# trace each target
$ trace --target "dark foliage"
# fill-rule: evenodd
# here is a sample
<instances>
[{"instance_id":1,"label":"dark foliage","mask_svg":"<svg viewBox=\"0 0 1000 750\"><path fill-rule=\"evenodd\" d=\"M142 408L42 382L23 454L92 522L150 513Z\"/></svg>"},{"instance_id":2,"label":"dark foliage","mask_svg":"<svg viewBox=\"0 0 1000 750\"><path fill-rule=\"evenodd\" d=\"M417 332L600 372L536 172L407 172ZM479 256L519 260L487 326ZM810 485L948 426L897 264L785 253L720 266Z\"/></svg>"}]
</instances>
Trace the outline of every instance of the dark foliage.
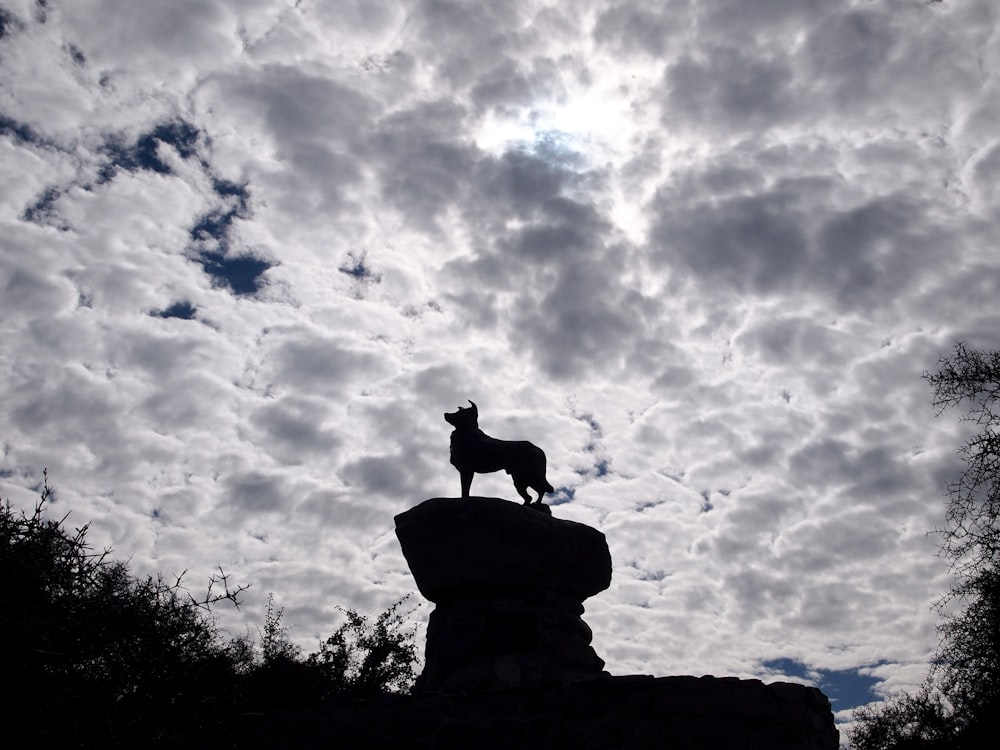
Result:
<instances>
[{"instance_id":1,"label":"dark foliage","mask_svg":"<svg viewBox=\"0 0 1000 750\"><path fill-rule=\"evenodd\" d=\"M852 745L859 750L884 750L890 748L991 748L1000 734L1000 570L997 565L1000 542L1000 351L977 351L958 343L951 356L941 358L937 372L923 374L934 390L933 404L941 411L963 404L967 409L964 419L978 425L980 431L959 449L966 466L960 478L948 487L947 526L941 532L941 553L950 563L956 580L938 605L943 617L937 654L926 683L918 695L898 695L879 705L859 709L854 714L859 723L851 735Z\"/></svg>"},{"instance_id":2,"label":"dark foliage","mask_svg":"<svg viewBox=\"0 0 1000 750\"><path fill-rule=\"evenodd\" d=\"M956 730L953 748L993 748L996 736L1000 736L1000 572L994 569L980 571L972 577L959 582L949 594L950 598L959 600L959 614L946 618L940 627L941 641L931 677L938 682L946 700L953 708Z\"/></svg>"},{"instance_id":3,"label":"dark foliage","mask_svg":"<svg viewBox=\"0 0 1000 750\"><path fill-rule=\"evenodd\" d=\"M201 598L187 593L180 577L171 582L161 577L133 578L125 563L111 559L108 552L94 553L86 542L87 526L69 532L62 521L47 520L43 512L52 492L46 481L40 501L30 515L0 505L0 651L3 655L4 708L35 746L70 747L141 747L176 743L178 737L193 736L205 727L243 714L317 702L330 695L360 696L408 689L416 654L411 631L400 629L399 601L372 623L352 610L344 610L349 621L307 659L286 638L279 611L270 598L259 647L246 638L224 638L215 626L210 607L226 600L239 607L239 595L246 587L230 588L228 578L220 569Z\"/></svg>"},{"instance_id":4,"label":"dark foliage","mask_svg":"<svg viewBox=\"0 0 1000 750\"><path fill-rule=\"evenodd\" d=\"M405 615L399 612L408 596L394 603L373 621L367 616L350 609L341 609L347 619L321 646L319 651L303 657L300 649L287 641L287 629L281 625L283 610L277 609L269 596L264 628L261 632L259 653L245 682L245 701L248 708L257 711L304 705L338 697L365 698L379 694L407 692L413 683L417 656L413 628L403 628Z\"/></svg>"},{"instance_id":5,"label":"dark foliage","mask_svg":"<svg viewBox=\"0 0 1000 750\"><path fill-rule=\"evenodd\" d=\"M956 728L953 714L947 709L940 694L935 693L928 684L916 695L901 694L883 703L861 707L855 710L854 718L859 722L850 734L852 746L858 750L945 750L952 747Z\"/></svg>"},{"instance_id":6,"label":"dark foliage","mask_svg":"<svg viewBox=\"0 0 1000 750\"><path fill-rule=\"evenodd\" d=\"M373 623L354 610L342 610L348 621L335 631L321 646L319 652L310 655L306 663L318 668L323 676L323 683L331 692L364 697L383 692L406 692L414 681L417 656L412 629L403 629L406 614L399 612L408 597L404 597L382 612Z\"/></svg>"},{"instance_id":7,"label":"dark foliage","mask_svg":"<svg viewBox=\"0 0 1000 750\"><path fill-rule=\"evenodd\" d=\"M6 711L23 719L39 741L77 745L126 744L139 737L153 739L162 736L180 716L195 721L228 701L227 686L233 683L235 662L206 615L206 607L224 599L236 602L241 589L229 591L226 576L212 580L225 588L220 595L210 589L201 601L185 593L179 578L170 584L161 577L134 578L129 573L126 564L109 558L108 552L93 553L86 541L87 526L68 532L61 521L46 520L42 510L51 493L47 483L33 514L15 513L8 504L0 508L0 650L4 655L4 681L10 689Z\"/></svg>"},{"instance_id":8,"label":"dark foliage","mask_svg":"<svg viewBox=\"0 0 1000 750\"><path fill-rule=\"evenodd\" d=\"M947 511L948 528L943 532L942 551L960 577L974 577L982 571L995 570L1000 552L1000 431L1000 351L980 351L968 349L964 343L957 343L953 356L941 358L938 373L925 373L925 377L934 389L934 405L941 411L951 407L966 405L967 411L963 418L978 425L980 431L959 449L967 465L959 479L949 487L949 501Z\"/></svg>"}]
</instances>

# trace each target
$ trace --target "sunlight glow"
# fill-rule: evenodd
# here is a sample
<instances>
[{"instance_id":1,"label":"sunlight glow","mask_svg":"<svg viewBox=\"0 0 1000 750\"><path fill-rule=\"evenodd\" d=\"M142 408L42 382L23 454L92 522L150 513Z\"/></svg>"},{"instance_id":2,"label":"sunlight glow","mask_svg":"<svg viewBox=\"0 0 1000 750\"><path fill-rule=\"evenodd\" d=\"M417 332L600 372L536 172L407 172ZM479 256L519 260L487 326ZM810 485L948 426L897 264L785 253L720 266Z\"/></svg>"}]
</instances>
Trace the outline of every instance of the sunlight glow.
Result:
<instances>
[{"instance_id":1,"label":"sunlight glow","mask_svg":"<svg viewBox=\"0 0 1000 750\"><path fill-rule=\"evenodd\" d=\"M477 146L496 157L508 151L522 151L557 160L575 171L599 170L611 178L605 184L610 213L616 224L632 242L642 242L647 228L641 209L652 188L641 170L629 169L629 157L651 139L661 135L660 110L641 93L655 88L661 72L652 66L634 65L623 71L613 60L604 59L590 67L591 80L567 83L561 96L536 100L529 107L492 110L484 117L474 136ZM662 170L676 154L681 155L692 145L673 138L658 139L659 153L645 154Z\"/></svg>"},{"instance_id":2,"label":"sunlight glow","mask_svg":"<svg viewBox=\"0 0 1000 750\"><path fill-rule=\"evenodd\" d=\"M611 160L620 152L621 139L631 132L632 126L627 116L628 104L617 91L593 86L568 93L562 100L541 102L532 108L513 113L489 113L475 139L480 148L493 153L500 153L514 147L531 148L555 135L565 147L595 163Z\"/></svg>"}]
</instances>

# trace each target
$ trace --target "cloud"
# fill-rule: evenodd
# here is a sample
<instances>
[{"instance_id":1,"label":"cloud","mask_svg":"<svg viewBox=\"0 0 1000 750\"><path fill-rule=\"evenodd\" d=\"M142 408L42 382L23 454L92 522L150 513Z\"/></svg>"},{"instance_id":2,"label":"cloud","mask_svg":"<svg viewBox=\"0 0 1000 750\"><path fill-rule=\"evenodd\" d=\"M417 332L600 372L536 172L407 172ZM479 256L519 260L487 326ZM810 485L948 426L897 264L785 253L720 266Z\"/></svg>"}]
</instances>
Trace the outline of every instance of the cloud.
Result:
<instances>
[{"instance_id":1,"label":"cloud","mask_svg":"<svg viewBox=\"0 0 1000 750\"><path fill-rule=\"evenodd\" d=\"M630 55L642 53L657 59L667 54L670 32L675 29L667 13L644 7L642 3L624 3L602 11L595 24L594 37L597 42L612 46L617 54Z\"/></svg>"},{"instance_id":2,"label":"cloud","mask_svg":"<svg viewBox=\"0 0 1000 750\"><path fill-rule=\"evenodd\" d=\"M793 86L793 73L786 59L772 57L769 52L762 51L755 55L740 47L722 47L703 52L705 58L684 57L667 70L665 84L669 92L669 110L664 114L665 125L669 126L676 120L688 120L701 126L739 132L744 129L755 131L766 125L779 123L793 104L796 92Z\"/></svg>"},{"instance_id":3,"label":"cloud","mask_svg":"<svg viewBox=\"0 0 1000 750\"><path fill-rule=\"evenodd\" d=\"M303 395L335 396L353 383L377 375L379 370L386 372L390 363L372 345L356 345L345 339L324 336L317 331L299 327L291 330L276 330L268 332L269 345L263 362L262 373L267 379L260 384L267 389L279 389Z\"/></svg>"},{"instance_id":4,"label":"cloud","mask_svg":"<svg viewBox=\"0 0 1000 750\"><path fill-rule=\"evenodd\" d=\"M676 216L670 208L656 228L654 235L664 247L656 256L665 264L676 258L696 275L711 280L717 279L739 291L763 293L784 290L794 285L799 272L808 254L808 239L802 227L793 217L796 212L790 196L780 190L732 198L708 211L706 206L694 206Z\"/></svg>"},{"instance_id":5,"label":"cloud","mask_svg":"<svg viewBox=\"0 0 1000 750\"><path fill-rule=\"evenodd\" d=\"M767 660L794 659L811 673L872 671L883 688L913 685L935 642L930 606L949 580L926 532L943 522L943 488L961 467L953 453L965 433L948 415L936 420L922 375L958 339L997 348L997 261L996 16L990 3L707 2L548 4L233 2L35 4L7 2L0 17L0 371L6 395L0 413L0 492L24 508L31 504L45 466L58 490L54 505L146 571L210 573L219 565L255 586L247 614L222 615L233 632L257 622L270 589L304 641L331 630L337 605L378 608L414 588L392 534L392 516L427 497L457 493L442 413L474 399L489 434L542 445L558 495L554 513L604 530L616 561L612 588L586 603L597 649L613 672L773 675ZM510 496L508 476L477 476L476 492Z\"/></svg>"},{"instance_id":6,"label":"cloud","mask_svg":"<svg viewBox=\"0 0 1000 750\"><path fill-rule=\"evenodd\" d=\"M448 101L420 102L412 109L392 114L381 122L372 140L371 146L375 153L375 165L379 172L382 196L408 219L419 227L432 230L437 226L436 219L455 204L466 188L477 155L474 147L455 138L464 117L463 109Z\"/></svg>"},{"instance_id":7,"label":"cloud","mask_svg":"<svg viewBox=\"0 0 1000 750\"><path fill-rule=\"evenodd\" d=\"M302 463L311 456L320 456L328 460L333 459L342 441L333 430L322 427L328 418L329 410L324 401L316 398L303 398L288 396L258 408L249 421L258 432L253 440L283 465L289 466Z\"/></svg>"}]
</instances>

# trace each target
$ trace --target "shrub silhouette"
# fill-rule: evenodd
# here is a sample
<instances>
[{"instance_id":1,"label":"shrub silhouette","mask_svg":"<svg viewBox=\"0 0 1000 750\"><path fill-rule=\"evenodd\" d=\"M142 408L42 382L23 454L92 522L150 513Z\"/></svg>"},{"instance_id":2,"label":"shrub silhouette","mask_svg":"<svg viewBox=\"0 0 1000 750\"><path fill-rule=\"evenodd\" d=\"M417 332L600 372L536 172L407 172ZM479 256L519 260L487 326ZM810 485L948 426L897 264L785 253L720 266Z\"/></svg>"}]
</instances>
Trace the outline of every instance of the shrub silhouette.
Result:
<instances>
[{"instance_id":1,"label":"shrub silhouette","mask_svg":"<svg viewBox=\"0 0 1000 750\"><path fill-rule=\"evenodd\" d=\"M321 645L320 650L308 657L307 664L318 668L322 672L326 694L336 693L364 697L383 692L406 692L414 681L417 656L413 629L403 630L405 614L399 611L409 596L394 603L372 622L365 616L351 609L342 609L348 620Z\"/></svg>"},{"instance_id":2,"label":"shrub silhouette","mask_svg":"<svg viewBox=\"0 0 1000 750\"><path fill-rule=\"evenodd\" d=\"M88 525L68 532L64 521L47 519L43 510L52 493L46 478L41 498L31 514L15 511L8 502L0 506L0 650L4 663L5 709L39 746L134 747L162 744L249 711L262 712L290 705L306 705L334 695L353 696L407 689L412 680L416 655L412 630L401 630L400 599L373 623L352 610L343 610L349 621L307 659L288 640L271 596L259 646L246 637L228 638L219 633L210 610L224 600L238 606L246 585L232 589L223 570L211 579L204 597L196 598L184 589L181 578L133 577L124 562L111 559L109 551L94 553L86 541Z\"/></svg>"},{"instance_id":3,"label":"shrub silhouette","mask_svg":"<svg viewBox=\"0 0 1000 750\"><path fill-rule=\"evenodd\" d=\"M131 577L125 563L110 559L108 551L93 553L86 540L87 525L68 533L62 521L46 520L42 511L52 492L47 482L33 514L16 513L7 502L0 510L0 642L5 663L4 676L10 698L6 709L26 720L38 738L77 745L126 744L136 739L161 737L179 720L197 721L204 715L232 703L232 690L239 664L234 651L219 637L206 610L211 604L226 599L236 602L240 589L216 595L210 590L201 602L184 593L180 577L170 584L161 577Z\"/></svg>"},{"instance_id":4,"label":"shrub silhouette","mask_svg":"<svg viewBox=\"0 0 1000 750\"><path fill-rule=\"evenodd\" d=\"M410 596L405 596L391 605L374 620L352 609L340 608L347 620L328 639L321 643L319 651L303 656L301 649L287 641L287 630L282 624L283 610L276 607L273 596L269 594L264 626L257 647L251 645L251 666L243 672L243 709L258 712L342 698L367 698L378 694L408 692L415 677L417 654L413 628L404 628L404 622L408 612L400 611Z\"/></svg>"}]
</instances>

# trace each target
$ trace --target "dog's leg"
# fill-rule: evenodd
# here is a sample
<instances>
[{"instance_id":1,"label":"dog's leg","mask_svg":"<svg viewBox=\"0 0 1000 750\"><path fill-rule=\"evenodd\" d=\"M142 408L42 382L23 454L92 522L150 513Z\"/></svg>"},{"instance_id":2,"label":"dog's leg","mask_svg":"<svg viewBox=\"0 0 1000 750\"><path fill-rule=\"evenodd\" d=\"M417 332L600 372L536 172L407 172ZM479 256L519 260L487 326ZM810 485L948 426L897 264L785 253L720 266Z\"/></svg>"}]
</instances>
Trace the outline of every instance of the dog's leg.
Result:
<instances>
[{"instance_id":1,"label":"dog's leg","mask_svg":"<svg viewBox=\"0 0 1000 750\"><path fill-rule=\"evenodd\" d=\"M519 478L514 481L515 488L518 493L524 500L524 504L527 505L531 503L532 499L528 491L528 484Z\"/></svg>"},{"instance_id":2,"label":"dog's leg","mask_svg":"<svg viewBox=\"0 0 1000 750\"><path fill-rule=\"evenodd\" d=\"M470 497L471 484L474 476L474 471L470 470L462 470L460 473L462 493L462 498L465 499Z\"/></svg>"}]
</instances>

